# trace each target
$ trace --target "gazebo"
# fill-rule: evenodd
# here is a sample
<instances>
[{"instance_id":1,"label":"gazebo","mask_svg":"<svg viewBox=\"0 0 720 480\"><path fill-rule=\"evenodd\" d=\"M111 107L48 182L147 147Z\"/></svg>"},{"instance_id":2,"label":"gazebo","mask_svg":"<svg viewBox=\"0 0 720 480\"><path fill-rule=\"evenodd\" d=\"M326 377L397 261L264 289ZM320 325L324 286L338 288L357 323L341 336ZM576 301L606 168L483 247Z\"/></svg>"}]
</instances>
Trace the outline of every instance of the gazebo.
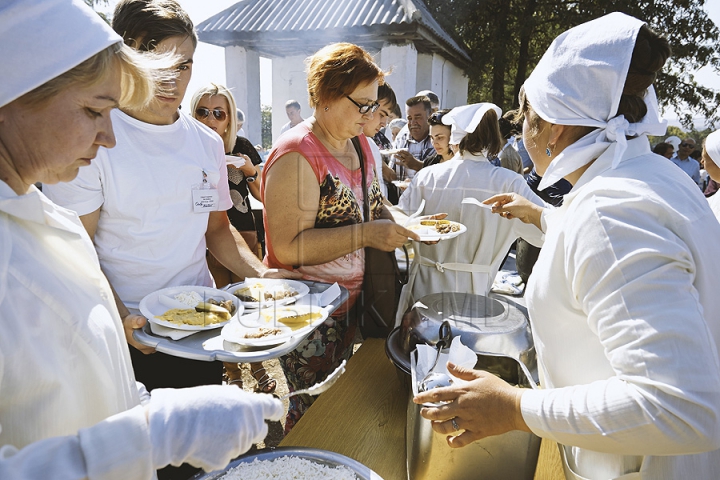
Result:
<instances>
[{"instance_id":1,"label":"gazebo","mask_svg":"<svg viewBox=\"0 0 720 480\"><path fill-rule=\"evenodd\" d=\"M239 107L247 112L260 112L260 76L259 57L265 57L273 59L272 83L273 139L277 138L283 124L287 122L284 105L288 99L296 99L301 105L304 118L312 114L308 104L304 59L327 44L342 41L358 44L373 54L381 67L392 72L388 78L401 104L420 90L429 89L439 94L443 109L467 103L468 79L463 72L471 60L466 51L451 38L432 17L421 0L243 0L196 26L201 41L225 48L227 84L232 88ZM260 140L260 122L251 122L245 126L248 136L255 144Z\"/></svg>"}]
</instances>

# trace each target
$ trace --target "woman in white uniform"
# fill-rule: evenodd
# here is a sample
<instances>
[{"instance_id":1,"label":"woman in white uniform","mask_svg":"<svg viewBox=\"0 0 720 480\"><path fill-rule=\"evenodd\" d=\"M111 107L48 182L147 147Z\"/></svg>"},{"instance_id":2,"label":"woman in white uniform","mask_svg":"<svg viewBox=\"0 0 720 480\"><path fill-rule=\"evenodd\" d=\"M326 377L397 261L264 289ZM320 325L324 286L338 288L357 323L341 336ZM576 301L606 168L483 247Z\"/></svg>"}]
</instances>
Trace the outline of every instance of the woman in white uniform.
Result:
<instances>
[{"instance_id":1,"label":"woman in white uniform","mask_svg":"<svg viewBox=\"0 0 720 480\"><path fill-rule=\"evenodd\" d=\"M703 164L711 179L717 182L720 181L720 131L715 131L706 137L703 148L702 153ZM720 220L720 195L716 194L707 199L717 219Z\"/></svg>"},{"instance_id":2,"label":"woman in white uniform","mask_svg":"<svg viewBox=\"0 0 720 480\"><path fill-rule=\"evenodd\" d=\"M533 193L521 175L493 165L488 160L487 155L497 155L504 143L498 127L499 107L489 103L481 103L454 108L442 117L442 122L452 126L452 142L459 145L459 153L452 159L420 170L400 199L397 207L407 214L414 213L425 200L424 212L430 214L447 213L447 219L459 222L467 227L467 232L453 239L442 241L434 245L414 243L415 257L409 273L409 279L402 292L395 324L399 324L406 309L425 295L442 292L465 292L485 295L489 292L496 274L511 245L520 236L538 246L542 245L542 232L533 225L527 225L518 220L507 222L487 210L474 205L462 203L463 198L468 197L483 201L498 193L513 191L531 199L541 206L546 204Z\"/></svg>"},{"instance_id":3,"label":"woman in white uniform","mask_svg":"<svg viewBox=\"0 0 720 480\"><path fill-rule=\"evenodd\" d=\"M720 226L693 181L679 174L670 162L651 152L647 136L665 133L652 84L671 52L668 43L635 18L617 12L568 30L555 40L525 84L521 99L525 144L542 179L541 188L564 177L574 186L561 207L545 212L513 194L488 199L497 213L546 226L546 239L526 292L543 389L520 390L487 373L469 370L454 371L472 383L418 395L414 401L451 400L447 406L422 410L438 432L457 435L447 439L452 447L461 447L476 439L519 428L560 443L567 478L594 479L711 479L720 471L720 373L717 347L720 336L720 302L717 273L720 269Z\"/></svg>"},{"instance_id":4,"label":"woman in white uniform","mask_svg":"<svg viewBox=\"0 0 720 480\"><path fill-rule=\"evenodd\" d=\"M264 418L280 418L283 404L267 395L253 395L232 387L213 386L182 390L159 390L150 397L134 377L122 323L108 282L102 272L93 245L76 213L55 205L34 186L34 182L53 183L72 180L79 170L92 162L100 147L112 148L116 142L109 115L114 108L141 108L155 93L155 84L144 59L122 44L122 39L81 0L9 0L0 5L0 57L6 70L0 85L0 313L0 479L150 479L158 467L185 462L210 470L222 467L268 433ZM153 64L167 68L168 61Z\"/></svg>"}]
</instances>

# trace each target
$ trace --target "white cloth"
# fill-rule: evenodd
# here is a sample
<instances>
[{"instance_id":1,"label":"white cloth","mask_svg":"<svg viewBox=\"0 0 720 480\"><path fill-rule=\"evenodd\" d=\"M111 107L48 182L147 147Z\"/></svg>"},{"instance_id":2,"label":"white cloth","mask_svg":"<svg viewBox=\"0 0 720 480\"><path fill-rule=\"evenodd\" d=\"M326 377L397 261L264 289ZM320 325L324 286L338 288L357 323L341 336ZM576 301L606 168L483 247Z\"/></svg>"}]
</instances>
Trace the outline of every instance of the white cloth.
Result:
<instances>
[{"instance_id":1,"label":"white cloth","mask_svg":"<svg viewBox=\"0 0 720 480\"><path fill-rule=\"evenodd\" d=\"M435 245L414 244L415 254L408 283L403 289L396 319L398 325L406 308L425 295L441 292L465 292L485 295L489 292L496 274L512 243L518 237L522 237L534 245L542 245L542 232L532 225L527 225L516 219L506 220L486 209L462 203L462 198L471 197L483 201L498 193L515 192L539 205L546 205L528 186L523 177L509 170L494 166L483 156L473 156L468 153L463 157L457 155L451 160L422 169L399 199L398 207L408 214L414 213L425 199L424 214L448 213L447 219L459 222L467 227L467 231L454 239L444 240Z\"/></svg>"},{"instance_id":2,"label":"white cloth","mask_svg":"<svg viewBox=\"0 0 720 480\"><path fill-rule=\"evenodd\" d=\"M630 140L619 167L612 169L613 146L590 166L564 200L564 205L543 215L547 225L545 242L525 293L544 389L524 392L521 412L530 429L540 436L574 447L564 447L576 472L589 479L617 478L626 473L640 472L627 478L668 479L716 479L720 466L720 398L720 369L717 346L720 336L720 299L717 274L720 270L720 227L695 184L687 177L677 175L676 167L651 153L647 137Z\"/></svg>"},{"instance_id":3,"label":"white cloth","mask_svg":"<svg viewBox=\"0 0 720 480\"><path fill-rule=\"evenodd\" d=\"M153 389L148 416L154 464L158 466L173 465L178 466L186 462L210 471L225 467L233 458L247 451L254 443L262 441L269 431L265 419L277 421L284 415L284 406L280 400L270 395L248 393L234 386L207 385L199 387L180 389Z\"/></svg>"},{"instance_id":4,"label":"white cloth","mask_svg":"<svg viewBox=\"0 0 720 480\"><path fill-rule=\"evenodd\" d=\"M494 110L499 118L503 115L499 107L491 103L475 103L477 104L465 105L456 107L442 117L442 123L451 126L451 135L450 144L459 145L460 141L468 134L474 132L477 127L484 116L489 110Z\"/></svg>"},{"instance_id":5,"label":"white cloth","mask_svg":"<svg viewBox=\"0 0 720 480\"><path fill-rule=\"evenodd\" d=\"M150 478L152 473L147 424L140 403L126 342L111 290L100 269L93 246L76 214L54 205L33 186L27 194L19 196L0 180L0 329L0 446L0 478L101 478L105 479Z\"/></svg>"},{"instance_id":6,"label":"white cloth","mask_svg":"<svg viewBox=\"0 0 720 480\"><path fill-rule=\"evenodd\" d=\"M638 31L645 22L622 13L614 12L566 31L555 39L524 84L525 92L530 105L541 118L552 124L596 127L596 129L565 149L550 163L539 185L540 191L595 159L614 143L618 145L612 167L616 168L626 145L626 135L635 136L644 134L661 135L666 131L666 121L660 119L657 101L652 85L644 99L648 112L641 122L630 125L623 115L616 116Z\"/></svg>"},{"instance_id":7,"label":"white cloth","mask_svg":"<svg viewBox=\"0 0 720 480\"><path fill-rule=\"evenodd\" d=\"M704 147L707 153L711 159L716 165L720 165L720 130L711 133L706 137Z\"/></svg>"},{"instance_id":8,"label":"white cloth","mask_svg":"<svg viewBox=\"0 0 720 480\"><path fill-rule=\"evenodd\" d=\"M0 84L0 106L5 105L78 65L111 45L122 41L121 37L96 13L81 0L6 0L0 3L0 55L5 73Z\"/></svg>"},{"instance_id":9,"label":"white cloth","mask_svg":"<svg viewBox=\"0 0 720 480\"><path fill-rule=\"evenodd\" d=\"M379 149L371 137L367 137L368 143L373 154L373 158L375 167L376 177L382 193L384 198L387 198L388 193L388 189L387 185L383 179L383 162L381 154Z\"/></svg>"},{"instance_id":10,"label":"white cloth","mask_svg":"<svg viewBox=\"0 0 720 480\"><path fill-rule=\"evenodd\" d=\"M204 170L210 183L219 190L219 210L226 210L232 206L228 185L223 144L217 134L195 120L182 113L173 125L153 125L142 122L116 110L111 114L118 146L110 150L101 148L90 166L82 168L77 178L71 182L44 186L45 192L55 202L84 215L101 209L94 241L103 270L126 307L137 310L139 301L146 295L161 288L180 285L213 285L206 261L206 233L209 213L193 213L192 188L202 182Z\"/></svg>"},{"instance_id":11,"label":"white cloth","mask_svg":"<svg viewBox=\"0 0 720 480\"><path fill-rule=\"evenodd\" d=\"M720 221L720 197L717 193L707 199L712 210L716 218Z\"/></svg>"}]
</instances>

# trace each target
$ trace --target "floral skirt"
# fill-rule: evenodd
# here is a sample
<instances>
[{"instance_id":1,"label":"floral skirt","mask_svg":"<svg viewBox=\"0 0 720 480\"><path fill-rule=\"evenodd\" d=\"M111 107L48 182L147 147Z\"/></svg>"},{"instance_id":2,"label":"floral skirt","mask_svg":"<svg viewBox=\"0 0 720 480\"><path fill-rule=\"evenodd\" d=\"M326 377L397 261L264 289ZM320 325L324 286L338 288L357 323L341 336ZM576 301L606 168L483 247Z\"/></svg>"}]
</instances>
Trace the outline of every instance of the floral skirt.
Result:
<instances>
[{"instance_id":1,"label":"floral skirt","mask_svg":"<svg viewBox=\"0 0 720 480\"><path fill-rule=\"evenodd\" d=\"M286 377L290 392L307 388L324 380L330 373L334 371L343 360L348 360L352 354L356 327L355 321L350 321L351 315L343 315L339 318L330 317L321 325L302 343L295 350L280 358L280 363ZM313 397L306 395L293 396L289 401L289 409L286 420L285 435L290 431L314 401Z\"/></svg>"}]
</instances>

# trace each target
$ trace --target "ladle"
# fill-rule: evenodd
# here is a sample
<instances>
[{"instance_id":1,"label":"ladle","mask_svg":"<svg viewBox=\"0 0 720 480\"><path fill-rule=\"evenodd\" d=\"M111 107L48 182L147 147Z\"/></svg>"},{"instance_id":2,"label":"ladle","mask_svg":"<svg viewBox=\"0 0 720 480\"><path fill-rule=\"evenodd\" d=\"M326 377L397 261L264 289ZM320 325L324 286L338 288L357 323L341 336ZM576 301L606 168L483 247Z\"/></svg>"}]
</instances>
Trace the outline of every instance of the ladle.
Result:
<instances>
[{"instance_id":1,"label":"ladle","mask_svg":"<svg viewBox=\"0 0 720 480\"><path fill-rule=\"evenodd\" d=\"M293 396L304 394L315 396L324 392L332 386L345 371L346 362L344 359L339 366L327 377L323 381L308 388L295 391L289 393L280 398L280 400L285 400Z\"/></svg>"},{"instance_id":2,"label":"ladle","mask_svg":"<svg viewBox=\"0 0 720 480\"><path fill-rule=\"evenodd\" d=\"M440 356L443 349L449 347L452 340L452 332L451 327L448 321L444 320L439 329L439 341L436 343L437 353L434 363L421 382L418 389L421 392L434 388L450 385L452 381L448 375L443 373L435 373L434 370L437 365Z\"/></svg>"}]
</instances>

